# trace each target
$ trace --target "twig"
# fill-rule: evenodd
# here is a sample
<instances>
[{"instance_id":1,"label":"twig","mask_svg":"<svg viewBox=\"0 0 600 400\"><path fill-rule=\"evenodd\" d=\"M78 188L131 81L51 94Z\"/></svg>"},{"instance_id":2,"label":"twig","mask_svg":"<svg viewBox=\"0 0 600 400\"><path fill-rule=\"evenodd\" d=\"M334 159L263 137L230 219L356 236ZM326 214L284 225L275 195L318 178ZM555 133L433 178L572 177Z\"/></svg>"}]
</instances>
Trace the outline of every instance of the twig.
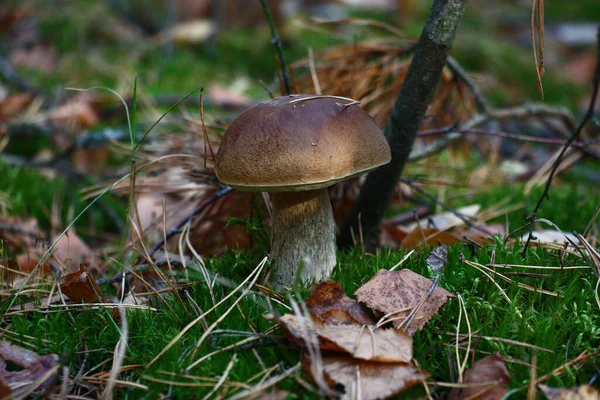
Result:
<instances>
[{"instance_id":1,"label":"twig","mask_svg":"<svg viewBox=\"0 0 600 400\"><path fill-rule=\"evenodd\" d=\"M493 236L494 234L485 228L474 223L466 216L444 202L417 186L414 179L409 179L401 178L400 181L406 184L426 198L450 212L460 219L468 226L479 231L488 235Z\"/></svg>"},{"instance_id":2,"label":"twig","mask_svg":"<svg viewBox=\"0 0 600 400\"><path fill-rule=\"evenodd\" d=\"M564 146L556 159L546 183L544 190L537 203L532 213L525 219L529 226L529 234L521 254L525 258L526 252L533 237L533 225L544 199L549 199L549 191L555 174L562 161L562 158L566 151L580 134L589 121L593 118L595 109L596 101L600 85L600 24L597 33L597 49L595 70L592 83L593 87L592 94L587 111L580 123L566 142Z\"/></svg>"},{"instance_id":3,"label":"twig","mask_svg":"<svg viewBox=\"0 0 600 400\"><path fill-rule=\"evenodd\" d=\"M444 138L418 149L413 150L410 154L409 161L414 161L419 160L440 152L462 136L461 131L467 131L483 125L490 121L499 120L512 120L549 117L557 119L561 121L569 131L574 130L576 125L572 115L567 109L554 107L543 104L528 104L526 105L496 110L489 110L484 114L478 114L462 124L452 127L452 129L442 128L447 130L441 133L448 133Z\"/></svg>"},{"instance_id":4,"label":"twig","mask_svg":"<svg viewBox=\"0 0 600 400\"><path fill-rule=\"evenodd\" d=\"M473 96L473 98L477 112L481 114L484 114L488 112L488 106L481 92L466 72L460 65L457 60L450 56L448 56L447 60L447 64L450 70L467 85Z\"/></svg>"},{"instance_id":5,"label":"twig","mask_svg":"<svg viewBox=\"0 0 600 400\"><path fill-rule=\"evenodd\" d=\"M452 126L442 128L425 130L419 131L418 136L423 137L446 134L454 132L465 134L469 134L493 136L522 141L527 142L539 143L555 145L564 145L565 141L561 139L553 138L540 137L528 135L517 134L500 131L492 131L483 129L471 128L458 128L456 129ZM600 137L589 141L576 141L570 144L573 147L583 150L590 146L592 146L600 141Z\"/></svg>"},{"instance_id":6,"label":"twig","mask_svg":"<svg viewBox=\"0 0 600 400\"><path fill-rule=\"evenodd\" d=\"M419 127L440 80L441 74L464 12L466 0L435 0L417 46L410 66L391 113L385 132L392 154L391 162L371 172L368 176L352 211L342 227L338 241L342 247L349 247L353 245L352 232L359 232L359 214L368 247L372 245L384 212L391 200L399 178L409 157Z\"/></svg>"},{"instance_id":7,"label":"twig","mask_svg":"<svg viewBox=\"0 0 600 400\"><path fill-rule=\"evenodd\" d=\"M191 213L181 220L172 228L149 250L148 255L151 257L163 246L168 239L174 236L180 232L183 226L190 222L195 216L201 212L207 207L213 203L217 200L223 197L232 191L231 187L228 186L222 189L221 189L216 192L197 207L193 209Z\"/></svg>"},{"instance_id":8,"label":"twig","mask_svg":"<svg viewBox=\"0 0 600 400\"><path fill-rule=\"evenodd\" d=\"M268 6L265 0L260 0L262 6L271 31L272 37L272 43L276 48L279 60L282 79L283 81L285 92L288 95L292 93L291 82L289 71L287 65L283 51L281 41L277 33L272 15Z\"/></svg>"}]
</instances>

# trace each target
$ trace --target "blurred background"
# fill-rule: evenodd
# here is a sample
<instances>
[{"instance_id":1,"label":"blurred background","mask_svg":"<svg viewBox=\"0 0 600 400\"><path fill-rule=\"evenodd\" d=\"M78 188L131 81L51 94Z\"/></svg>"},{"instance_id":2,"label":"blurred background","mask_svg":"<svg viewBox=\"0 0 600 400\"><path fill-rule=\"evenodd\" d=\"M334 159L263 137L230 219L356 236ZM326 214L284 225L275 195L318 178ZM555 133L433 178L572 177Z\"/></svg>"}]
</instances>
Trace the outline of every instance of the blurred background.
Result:
<instances>
[{"instance_id":1,"label":"blurred background","mask_svg":"<svg viewBox=\"0 0 600 400\"><path fill-rule=\"evenodd\" d=\"M0 191L0 215L32 215L46 232L58 230L95 195L131 170L131 146L124 104L137 103L137 141L161 119L136 152L137 158L154 164L137 177L139 213L149 244L162 237L162 201L166 201L167 225L174 224L220 187L212 169L212 156L228 123L250 105L281 93L278 66L270 31L259 0L3 0L0 5L0 175L7 177ZM572 2L544 2L544 105L558 108L532 117L492 120L481 126L484 135L466 135L441 145L432 157L414 157L404 176L427 178L422 187L456 207L477 202L485 208L503 201L508 192L515 207L506 219L501 212L494 218L507 228L519 226L533 205L549 171L548 163L588 106L596 54L596 27L600 18L598 0ZM433 1L401 0L268 0L297 92L333 94L354 98L384 127L409 65L410 58ZM481 91L491 110L541 101L531 36L532 2L528 0L498 1L470 0L451 54ZM457 122L465 122L482 112L472 91L456 71L446 69L421 129L445 132ZM250 242L247 233L226 224L230 217L247 218L251 208L249 195L240 194L216 203L208 225L197 229L195 246L207 253ZM112 190L114 196L103 198L77 226L92 243L105 244L125 233L128 181ZM597 161L600 151L591 148L570 158L563 174L573 201L578 202L600 183ZM359 180L334 187L331 194L338 225L346 217L361 186ZM411 211L424 202L408 187L401 185L389 216ZM161 118L172 106L202 86L206 133L202 128L198 92ZM574 229L584 223L565 216L555 222L567 229ZM529 136L518 140L494 137L499 131ZM597 137L597 127L590 124L581 141ZM417 151L437 138L425 137L417 140ZM66 89L99 87L105 90L78 92ZM381 240L396 247L401 238ZM588 198L590 211L598 204ZM172 158L172 154L184 154L188 157ZM132 88L137 77L136 98ZM121 101L106 89L120 94ZM401 222L388 220L394 228Z\"/></svg>"},{"instance_id":2,"label":"blurred background","mask_svg":"<svg viewBox=\"0 0 600 400\"><path fill-rule=\"evenodd\" d=\"M60 86L86 87L104 85L120 91L131 88L134 75L148 94L159 95L184 93L198 86L213 87L208 92L218 100L236 102L245 96L267 98L262 82L272 89L276 67L269 31L259 0L56 0L51 2L31 0L4 0L0 6L0 34L2 59L9 62L36 88L50 92ZM469 2L452 54L475 79L491 102L499 106L540 99L535 87L535 72L530 34L531 0L496 1L474 0ZM364 40L391 36L403 43L413 43L419 35L432 2L412 0L268 0L289 62L307 57L309 48L316 52L333 45L357 43ZM544 92L546 102L579 107L589 85L594 63L595 24L600 20L600 6L593 0L573 2L545 2L545 65ZM367 19L391 25L397 32L360 23ZM324 24L328 20L346 20L346 23ZM0 90L0 99L6 96L7 87Z\"/></svg>"}]
</instances>

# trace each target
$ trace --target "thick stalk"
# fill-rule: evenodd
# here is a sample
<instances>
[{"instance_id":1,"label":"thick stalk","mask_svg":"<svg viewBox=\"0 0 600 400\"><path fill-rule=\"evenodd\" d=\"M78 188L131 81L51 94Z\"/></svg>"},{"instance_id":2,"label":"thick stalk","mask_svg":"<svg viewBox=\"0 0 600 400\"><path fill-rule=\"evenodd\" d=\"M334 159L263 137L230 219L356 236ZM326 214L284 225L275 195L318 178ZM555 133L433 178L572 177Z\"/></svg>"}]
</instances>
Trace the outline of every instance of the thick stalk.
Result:
<instances>
[{"instance_id":1,"label":"thick stalk","mask_svg":"<svg viewBox=\"0 0 600 400\"><path fill-rule=\"evenodd\" d=\"M323 189L300 192L291 192L271 193L273 208L272 241L271 251L275 266L271 276L271 283L276 287L323 280L329 277L336 263L335 226L331 205L327 189Z\"/></svg>"},{"instance_id":2,"label":"thick stalk","mask_svg":"<svg viewBox=\"0 0 600 400\"><path fill-rule=\"evenodd\" d=\"M359 220L361 224L367 247L371 249L384 212L389 204L409 155L419 127L439 82L441 73L464 11L466 0L435 0L417 46L408 72L399 94L384 132L392 152L392 161L369 174L353 209L341 230L338 242L343 248L353 246L352 231L356 235L359 231Z\"/></svg>"}]
</instances>

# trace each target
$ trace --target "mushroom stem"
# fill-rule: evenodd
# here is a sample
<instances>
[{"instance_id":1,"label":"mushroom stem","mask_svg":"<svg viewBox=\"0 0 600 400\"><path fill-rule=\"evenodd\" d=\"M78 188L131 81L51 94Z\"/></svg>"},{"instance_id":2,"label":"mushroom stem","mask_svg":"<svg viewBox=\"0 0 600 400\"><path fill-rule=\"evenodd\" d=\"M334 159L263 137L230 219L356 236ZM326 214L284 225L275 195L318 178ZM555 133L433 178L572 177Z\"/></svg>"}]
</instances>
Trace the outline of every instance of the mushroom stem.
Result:
<instances>
[{"instance_id":1,"label":"mushroom stem","mask_svg":"<svg viewBox=\"0 0 600 400\"><path fill-rule=\"evenodd\" d=\"M275 260L275 265L271 277L271 282L276 288L285 285L293 285L297 282L321 281L329 277L336 263L335 226L332 209L327 188L315 190L294 192L276 192L271 194L273 209L272 238L271 252Z\"/></svg>"}]
</instances>

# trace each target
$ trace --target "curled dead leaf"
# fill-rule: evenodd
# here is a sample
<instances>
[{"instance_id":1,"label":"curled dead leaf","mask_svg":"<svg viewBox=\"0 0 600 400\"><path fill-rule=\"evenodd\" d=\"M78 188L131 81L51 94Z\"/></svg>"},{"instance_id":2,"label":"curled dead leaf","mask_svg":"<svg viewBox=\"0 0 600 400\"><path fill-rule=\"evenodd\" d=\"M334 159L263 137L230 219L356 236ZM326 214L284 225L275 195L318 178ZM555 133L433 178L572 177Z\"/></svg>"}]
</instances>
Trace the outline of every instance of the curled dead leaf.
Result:
<instances>
[{"instance_id":1,"label":"curled dead leaf","mask_svg":"<svg viewBox=\"0 0 600 400\"><path fill-rule=\"evenodd\" d=\"M354 359L347 355L335 354L326 354L321 357L324 376L331 387L342 385L345 391L339 398L344 399L352 399L359 398L365 400L373 400L389 398L422 382L427 378L428 374L420 371L410 364L405 363L385 364ZM311 363L309 357L303 357L303 368L308 375L314 377L310 367ZM356 392L360 387L360 393Z\"/></svg>"},{"instance_id":2,"label":"curled dead leaf","mask_svg":"<svg viewBox=\"0 0 600 400\"><path fill-rule=\"evenodd\" d=\"M80 264L84 264L89 272L96 273L100 263L99 259L95 252L71 229L56 242L52 255L54 259L59 263L58 268L63 272L68 274L79 270Z\"/></svg>"},{"instance_id":3,"label":"curled dead leaf","mask_svg":"<svg viewBox=\"0 0 600 400\"><path fill-rule=\"evenodd\" d=\"M432 281L408 269L397 271L379 270L375 276L355 292L358 301L375 311L385 314L395 313L393 324L395 328L399 328L412 309L427 296L427 291L431 288ZM424 303L406 330L411 335L423 327L447 300L453 294L438 286L433 291L431 295Z\"/></svg>"},{"instance_id":4,"label":"curled dead leaf","mask_svg":"<svg viewBox=\"0 0 600 400\"><path fill-rule=\"evenodd\" d=\"M60 286L62 292L73 301L77 303L95 303L104 301L104 297L102 292L92 275L88 274L81 264L79 271L70 274L65 277L64 281Z\"/></svg>"},{"instance_id":5,"label":"curled dead leaf","mask_svg":"<svg viewBox=\"0 0 600 400\"><path fill-rule=\"evenodd\" d=\"M500 400L508 391L507 385L510 383L510 375L502 359L498 355L492 354L476 362L465 372L463 382L466 385L473 384L473 387L453 388L449 396L449 400L472 399ZM488 382L488 385L481 385Z\"/></svg>"},{"instance_id":6,"label":"curled dead leaf","mask_svg":"<svg viewBox=\"0 0 600 400\"><path fill-rule=\"evenodd\" d=\"M335 281L326 281L313 286L311 289L311 296L306 300L306 304L313 316L328 324L362 324L373 325L374 323L367 313L363 310L356 300L349 298L344 292L340 284Z\"/></svg>"},{"instance_id":7,"label":"curled dead leaf","mask_svg":"<svg viewBox=\"0 0 600 400\"><path fill-rule=\"evenodd\" d=\"M596 400L600 399L600 392L596 389L589 385L580 385L582 386L566 389L568 388L553 388L543 384L541 384L538 386L544 394L548 400Z\"/></svg>"},{"instance_id":8,"label":"curled dead leaf","mask_svg":"<svg viewBox=\"0 0 600 400\"><path fill-rule=\"evenodd\" d=\"M40 389L45 389L49 388L55 378L58 371L58 355L52 354L41 356L30 350L14 345L7 341L0 341L0 381L5 390L8 386L15 398L23 398L34 391Z\"/></svg>"},{"instance_id":9,"label":"curled dead leaf","mask_svg":"<svg viewBox=\"0 0 600 400\"><path fill-rule=\"evenodd\" d=\"M412 338L405 333L395 329L381 329L373 330L372 327L356 325L338 325L324 324L318 320L310 321L301 321L299 316L288 314L281 317L278 321L288 336L295 342L306 347L305 340L306 335L316 335L319 347L324 350L328 350L350 354L354 358L385 363L409 362L412 358Z\"/></svg>"}]
</instances>

